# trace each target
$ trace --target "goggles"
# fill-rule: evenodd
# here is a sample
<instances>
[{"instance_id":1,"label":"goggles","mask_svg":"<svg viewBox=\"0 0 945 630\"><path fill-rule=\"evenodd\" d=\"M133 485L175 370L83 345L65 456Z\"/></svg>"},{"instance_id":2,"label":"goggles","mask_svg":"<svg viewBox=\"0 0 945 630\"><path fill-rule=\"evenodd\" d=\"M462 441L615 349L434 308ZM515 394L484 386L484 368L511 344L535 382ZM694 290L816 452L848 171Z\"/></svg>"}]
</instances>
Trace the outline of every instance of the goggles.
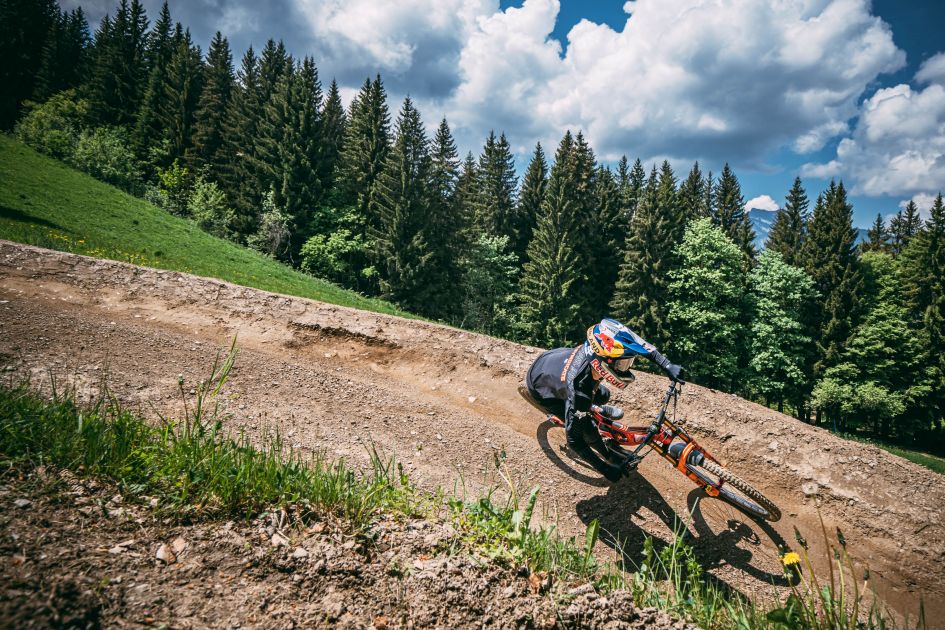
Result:
<instances>
[{"instance_id":1,"label":"goggles","mask_svg":"<svg viewBox=\"0 0 945 630\"><path fill-rule=\"evenodd\" d=\"M634 362L635 357L624 358L618 359L613 362L614 370L619 373L625 373L630 369Z\"/></svg>"}]
</instances>

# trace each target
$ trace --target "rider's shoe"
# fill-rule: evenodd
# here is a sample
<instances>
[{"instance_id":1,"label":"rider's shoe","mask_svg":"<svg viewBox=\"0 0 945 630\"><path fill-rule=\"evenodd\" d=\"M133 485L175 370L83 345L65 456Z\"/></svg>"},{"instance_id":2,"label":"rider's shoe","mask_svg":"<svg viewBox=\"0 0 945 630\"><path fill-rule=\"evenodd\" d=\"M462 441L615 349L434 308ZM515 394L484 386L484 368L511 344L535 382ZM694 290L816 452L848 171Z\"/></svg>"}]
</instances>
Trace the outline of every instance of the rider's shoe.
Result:
<instances>
[{"instance_id":1,"label":"rider's shoe","mask_svg":"<svg viewBox=\"0 0 945 630\"><path fill-rule=\"evenodd\" d=\"M605 405L599 409L601 409L601 415L611 420L619 420L623 418L624 414L623 410L618 407L610 405Z\"/></svg>"}]
</instances>

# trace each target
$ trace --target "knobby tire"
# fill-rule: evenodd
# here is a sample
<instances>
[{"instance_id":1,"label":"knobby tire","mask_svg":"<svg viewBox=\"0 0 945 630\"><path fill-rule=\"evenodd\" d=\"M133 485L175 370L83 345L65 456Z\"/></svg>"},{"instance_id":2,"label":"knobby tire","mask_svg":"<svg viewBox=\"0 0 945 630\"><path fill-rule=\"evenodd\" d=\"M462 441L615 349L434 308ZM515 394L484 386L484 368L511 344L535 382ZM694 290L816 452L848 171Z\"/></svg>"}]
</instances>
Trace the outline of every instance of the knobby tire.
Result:
<instances>
[{"instance_id":1,"label":"knobby tire","mask_svg":"<svg viewBox=\"0 0 945 630\"><path fill-rule=\"evenodd\" d=\"M705 459L700 467L690 466L692 470L698 474L697 468L702 468L714 475L724 482L720 490L719 497L727 502L744 511L773 522L781 519L781 513L779 509L773 502L752 486L715 462ZM732 492L730 488L734 488L738 492ZM744 497L736 496L739 492Z\"/></svg>"}]
</instances>

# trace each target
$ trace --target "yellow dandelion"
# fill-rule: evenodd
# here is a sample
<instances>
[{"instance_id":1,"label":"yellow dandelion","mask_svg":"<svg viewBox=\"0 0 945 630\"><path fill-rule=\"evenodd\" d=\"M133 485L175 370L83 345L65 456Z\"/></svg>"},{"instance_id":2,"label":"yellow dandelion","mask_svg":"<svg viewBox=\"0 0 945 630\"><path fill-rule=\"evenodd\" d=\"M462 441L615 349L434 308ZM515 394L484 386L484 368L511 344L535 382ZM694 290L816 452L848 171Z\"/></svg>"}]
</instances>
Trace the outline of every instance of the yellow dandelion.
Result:
<instances>
[{"instance_id":1,"label":"yellow dandelion","mask_svg":"<svg viewBox=\"0 0 945 630\"><path fill-rule=\"evenodd\" d=\"M800 564L801 559L799 555L795 552L787 552L782 557L782 562L785 567Z\"/></svg>"}]
</instances>

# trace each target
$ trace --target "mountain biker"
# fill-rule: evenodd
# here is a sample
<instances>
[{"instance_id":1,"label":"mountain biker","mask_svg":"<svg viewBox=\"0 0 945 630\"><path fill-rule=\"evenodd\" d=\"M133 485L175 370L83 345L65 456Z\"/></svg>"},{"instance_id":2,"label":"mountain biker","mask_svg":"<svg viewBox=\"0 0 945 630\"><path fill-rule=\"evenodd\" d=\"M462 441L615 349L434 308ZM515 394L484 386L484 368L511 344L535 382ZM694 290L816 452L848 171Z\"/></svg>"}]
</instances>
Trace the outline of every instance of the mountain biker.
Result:
<instances>
[{"instance_id":1,"label":"mountain biker","mask_svg":"<svg viewBox=\"0 0 945 630\"><path fill-rule=\"evenodd\" d=\"M590 447L587 438L604 447L585 412L593 405L603 405L603 414L617 421L624 414L619 408L605 405L612 394L603 382L622 390L634 377L630 368L636 356L647 357L665 370L672 379L678 380L682 367L672 363L654 347L618 321L606 318L587 330L587 341L573 349L565 347L546 351L537 358L528 370L525 381L528 392L536 403L555 419L563 420L566 431L568 446L609 480L615 482L623 475L626 461L618 465L604 461Z\"/></svg>"}]
</instances>

